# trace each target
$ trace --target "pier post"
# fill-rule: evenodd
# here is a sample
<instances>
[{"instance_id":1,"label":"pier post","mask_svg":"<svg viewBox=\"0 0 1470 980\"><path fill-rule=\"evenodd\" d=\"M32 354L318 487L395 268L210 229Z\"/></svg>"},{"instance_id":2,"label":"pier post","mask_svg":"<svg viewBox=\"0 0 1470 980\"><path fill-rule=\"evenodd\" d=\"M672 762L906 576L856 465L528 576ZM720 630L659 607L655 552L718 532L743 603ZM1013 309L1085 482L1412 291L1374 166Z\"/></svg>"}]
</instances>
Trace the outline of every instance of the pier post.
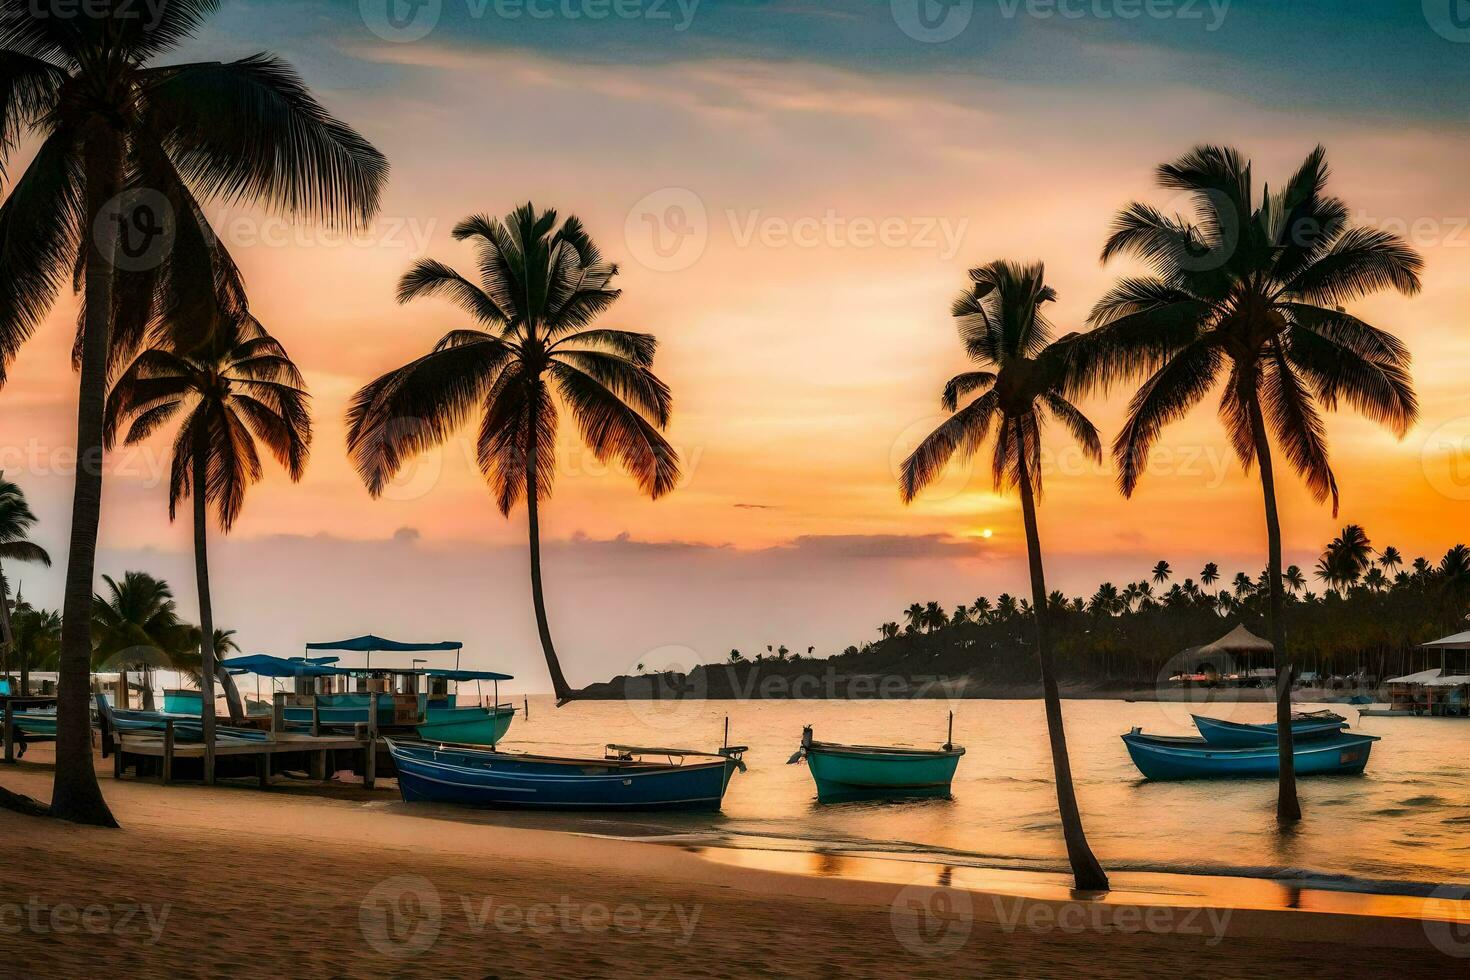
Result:
<instances>
[{"instance_id":1,"label":"pier post","mask_svg":"<svg viewBox=\"0 0 1470 980\"><path fill-rule=\"evenodd\" d=\"M379 695L375 692L369 694L369 710L367 726L367 738L364 763L364 786L369 789L374 788L376 775L376 745L378 729L378 711Z\"/></svg>"},{"instance_id":2,"label":"pier post","mask_svg":"<svg viewBox=\"0 0 1470 980\"><path fill-rule=\"evenodd\" d=\"M171 782L173 775L174 754L175 746L175 722L171 719L166 722L163 744L162 781L165 785Z\"/></svg>"},{"instance_id":3,"label":"pier post","mask_svg":"<svg viewBox=\"0 0 1470 980\"><path fill-rule=\"evenodd\" d=\"M3 759L6 764L15 763L14 750L14 707L11 699L7 698L4 708L3 727Z\"/></svg>"},{"instance_id":4,"label":"pier post","mask_svg":"<svg viewBox=\"0 0 1470 980\"><path fill-rule=\"evenodd\" d=\"M318 750L311 754L311 762L310 775L313 780L321 782L327 780L327 750Z\"/></svg>"},{"instance_id":5,"label":"pier post","mask_svg":"<svg viewBox=\"0 0 1470 980\"><path fill-rule=\"evenodd\" d=\"M257 756L257 766L259 787L262 789L268 789L270 785L271 767L271 754L268 748Z\"/></svg>"},{"instance_id":6,"label":"pier post","mask_svg":"<svg viewBox=\"0 0 1470 980\"><path fill-rule=\"evenodd\" d=\"M285 730L285 703L286 693L277 691L273 695L271 732L280 733Z\"/></svg>"},{"instance_id":7,"label":"pier post","mask_svg":"<svg viewBox=\"0 0 1470 980\"><path fill-rule=\"evenodd\" d=\"M312 702L311 736L316 737L320 737L321 731L320 704L319 697L314 696Z\"/></svg>"}]
</instances>

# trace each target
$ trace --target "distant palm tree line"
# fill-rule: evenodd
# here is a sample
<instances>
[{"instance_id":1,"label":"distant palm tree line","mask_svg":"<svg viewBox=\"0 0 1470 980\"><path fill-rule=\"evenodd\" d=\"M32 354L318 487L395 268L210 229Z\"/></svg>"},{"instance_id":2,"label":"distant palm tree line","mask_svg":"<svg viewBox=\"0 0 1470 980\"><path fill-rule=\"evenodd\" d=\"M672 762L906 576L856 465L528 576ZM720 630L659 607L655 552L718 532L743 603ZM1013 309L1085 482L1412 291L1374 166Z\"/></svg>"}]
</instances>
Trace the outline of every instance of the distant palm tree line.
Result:
<instances>
[{"instance_id":1,"label":"distant palm tree line","mask_svg":"<svg viewBox=\"0 0 1470 980\"><path fill-rule=\"evenodd\" d=\"M1396 547L1362 551L1359 546L1368 540L1361 527L1351 524L1325 547L1315 573L1323 587L1320 592L1307 589L1308 578L1299 566L1289 566L1283 574L1287 595L1285 609L1292 644L1301 665L1315 664L1318 673L1345 676L1363 671L1380 679L1413 666L1418 644L1461 629L1470 595L1470 547L1457 543L1436 561L1421 557L1406 566ZM1232 589L1210 590L1220 576L1214 562L1203 566L1197 580L1190 576L1156 591L1147 577L1121 587L1105 581L1089 596L1049 592L1046 606L1065 638L1062 659L1068 676L1082 683L1153 684L1169 658L1185 648L1213 640L1234 620L1256 627L1265 617L1269 596L1265 574L1235 573ZM948 612L936 601L910 604L901 619L878 625L879 640L845 648L844 657L888 657L893 655L972 656L978 665L987 663L995 653L1016 652L1015 631L1033 619L1032 602L1004 593L993 599L981 596ZM1021 661L999 658L1001 680L1007 666L1016 681L1025 679Z\"/></svg>"}]
</instances>

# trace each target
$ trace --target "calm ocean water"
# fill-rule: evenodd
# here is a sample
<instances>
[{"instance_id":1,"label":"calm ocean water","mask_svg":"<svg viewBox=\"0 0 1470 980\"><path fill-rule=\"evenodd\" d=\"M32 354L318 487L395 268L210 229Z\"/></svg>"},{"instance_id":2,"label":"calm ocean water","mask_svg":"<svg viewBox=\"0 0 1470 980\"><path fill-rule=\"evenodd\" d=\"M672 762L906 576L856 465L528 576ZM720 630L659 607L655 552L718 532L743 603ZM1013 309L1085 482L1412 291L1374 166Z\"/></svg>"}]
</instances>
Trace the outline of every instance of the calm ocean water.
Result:
<instances>
[{"instance_id":1,"label":"calm ocean water","mask_svg":"<svg viewBox=\"0 0 1470 980\"><path fill-rule=\"evenodd\" d=\"M517 824L555 826L567 821L599 833L702 836L727 846L892 856L987 868L1051 871L1065 870L1040 701L903 701L576 702L556 710L547 698L531 698L529 719L516 718L505 749L599 756L605 742L701 748L718 747L727 715L731 743L748 745L748 772L735 775L720 815L635 815L575 818L523 813L511 819ZM1353 706L1334 706L1358 730L1382 736L1362 777L1310 777L1299 784L1306 820L1293 833L1278 834L1274 821L1274 781L1148 783L1141 780L1118 736L1135 725L1160 733L1193 734L1189 711L1245 722L1270 721L1273 708L1265 704L1207 705L1067 700L1064 707L1077 789L1093 848L1111 870L1318 880L1391 892L1421 884L1470 884L1470 721L1358 717ZM806 765L787 765L806 723L820 740L876 744L934 745L944 741L946 712L955 711L955 742L966 747L950 800L818 806Z\"/></svg>"}]
</instances>

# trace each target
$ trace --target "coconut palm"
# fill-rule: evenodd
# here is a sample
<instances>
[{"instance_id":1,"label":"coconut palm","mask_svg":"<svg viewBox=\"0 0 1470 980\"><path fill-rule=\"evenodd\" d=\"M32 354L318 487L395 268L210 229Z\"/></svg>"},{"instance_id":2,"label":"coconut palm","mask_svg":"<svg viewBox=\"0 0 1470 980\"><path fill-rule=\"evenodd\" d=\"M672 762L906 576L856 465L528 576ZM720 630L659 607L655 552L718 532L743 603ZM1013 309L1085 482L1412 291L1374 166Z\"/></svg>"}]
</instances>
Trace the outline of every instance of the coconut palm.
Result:
<instances>
[{"instance_id":1,"label":"coconut palm","mask_svg":"<svg viewBox=\"0 0 1470 980\"><path fill-rule=\"evenodd\" d=\"M1000 260L969 272L974 284L956 299L953 308L963 346L978 368L956 376L945 386L940 402L952 414L903 461L900 496L909 503L957 456L968 458L980 450L993 431L992 476L996 491L1015 486L1020 494L1028 546L1034 626L1061 820L1068 854L1078 889L1107 889L1107 877L1087 842L1072 780L1060 700L1048 638L1049 611L1036 513L1036 499L1041 493L1041 425L1048 417L1061 423L1089 456L1101 460L1101 445L1095 427L1069 400L1081 386L1072 345L1074 334L1052 343L1053 330L1042 307L1055 299L1055 292L1045 284L1043 264L1024 265Z\"/></svg>"},{"instance_id":2,"label":"coconut palm","mask_svg":"<svg viewBox=\"0 0 1470 980\"><path fill-rule=\"evenodd\" d=\"M36 609L17 595L13 619L14 650L24 678L31 669L54 669L60 642L61 618L58 611Z\"/></svg>"},{"instance_id":3,"label":"coconut palm","mask_svg":"<svg viewBox=\"0 0 1470 980\"><path fill-rule=\"evenodd\" d=\"M303 216L363 223L375 213L388 168L377 150L320 106L288 65L264 53L227 63L205 61L159 66L154 61L190 38L218 7L218 0L173 0L142 16L133 0L97 0L80 13L69 0L0 0L0 170L24 132L34 136L35 153L0 210L0 372L50 309L61 282L74 274L83 298L76 349L80 373L76 452L78 457L65 588L56 774L50 813L68 820L113 825L92 769L88 699L89 626L102 479L102 425L107 373L130 356L160 309L192 312L178 321L200 336L213 329L223 293L236 305L243 294L238 275L204 219L200 201L259 202Z\"/></svg>"},{"instance_id":4,"label":"coconut palm","mask_svg":"<svg viewBox=\"0 0 1470 980\"><path fill-rule=\"evenodd\" d=\"M1388 287L1410 295L1419 289L1420 256L1397 235L1349 226L1345 203L1327 194L1326 152L1318 146L1279 191L1263 190L1256 204L1250 164L1234 149L1204 145L1157 170L1161 186L1187 195L1195 206L1192 217L1169 216L1146 204L1134 203L1119 214L1101 258L1132 255L1150 265L1153 275L1122 279L1095 305L1092 362L1102 382L1137 376L1146 378L1130 404L1127 420L1114 445L1124 495L1133 494L1152 448L1166 424L1181 418L1224 379L1220 416L1243 467L1259 466L1268 541L1269 624L1277 665L1280 775L1277 814L1281 823L1299 820L1290 728L1291 663L1283 618L1281 539L1270 432L1316 498L1338 500L1321 413L1345 402L1402 437L1418 413L1405 348L1395 337L1347 312L1343 304Z\"/></svg>"},{"instance_id":5,"label":"coconut palm","mask_svg":"<svg viewBox=\"0 0 1470 980\"><path fill-rule=\"evenodd\" d=\"M1293 593L1299 592L1306 584L1306 578L1300 567L1294 564L1288 567L1283 573L1283 580L1285 587Z\"/></svg>"},{"instance_id":6,"label":"coconut palm","mask_svg":"<svg viewBox=\"0 0 1470 980\"><path fill-rule=\"evenodd\" d=\"M23 490L0 472L0 632L0 643L4 643L0 655L0 674L9 675L10 659L17 643L11 619L10 591L3 569L3 561L35 562L49 567L52 561L44 548L29 539L30 532L37 519L28 504ZM20 692L23 696L29 689L29 658L21 658L19 663L20 677Z\"/></svg>"},{"instance_id":7,"label":"coconut palm","mask_svg":"<svg viewBox=\"0 0 1470 980\"><path fill-rule=\"evenodd\" d=\"M124 445L140 443L177 416L183 416L173 443L169 491L169 517L175 519L180 501L192 498L194 552L200 616L200 675L202 696L206 783L213 779L214 680L223 677L232 721L238 723L245 714L238 692L216 660L207 542L208 511L211 505L221 533L228 533L242 510L247 489L263 476L257 441L279 461L292 481L300 480L309 454L311 427L304 381L283 346L246 313L193 349L182 350L169 344L166 337L141 352L114 382L105 407L104 443L111 448L125 425Z\"/></svg>"},{"instance_id":8,"label":"coconut palm","mask_svg":"<svg viewBox=\"0 0 1470 980\"><path fill-rule=\"evenodd\" d=\"M1172 574L1172 570L1169 562L1164 560L1159 560L1151 570L1152 580L1154 584L1161 585L1167 582Z\"/></svg>"},{"instance_id":9,"label":"coconut palm","mask_svg":"<svg viewBox=\"0 0 1470 980\"><path fill-rule=\"evenodd\" d=\"M1403 564L1403 555L1394 545L1385 547L1379 554L1377 561L1381 568L1387 573L1392 573Z\"/></svg>"},{"instance_id":10,"label":"coconut palm","mask_svg":"<svg viewBox=\"0 0 1470 980\"><path fill-rule=\"evenodd\" d=\"M189 626L179 618L173 593L168 584L145 572L127 571L120 582L105 574L106 595L96 594L93 598L91 625L93 641L92 668L100 672L115 671L119 674L121 706L125 707L129 668L138 668L145 678L152 668L189 669L191 664L179 662L179 650L186 646ZM151 685L144 683L145 692L151 690Z\"/></svg>"},{"instance_id":11,"label":"coconut palm","mask_svg":"<svg viewBox=\"0 0 1470 980\"><path fill-rule=\"evenodd\" d=\"M1209 562L1203 568L1200 576L1202 585L1207 588L1213 586L1216 582L1220 580L1221 574L1217 563Z\"/></svg>"},{"instance_id":12,"label":"coconut palm","mask_svg":"<svg viewBox=\"0 0 1470 980\"><path fill-rule=\"evenodd\" d=\"M451 330L425 355L371 382L355 395L348 416L348 452L372 495L379 496L407 458L446 439L477 407L481 410L477 461L504 516L522 499L527 503L532 595L539 634L558 704L573 697L552 643L543 594L540 557L539 506L551 495L560 400L599 461L617 460L633 475L641 491L656 499L674 489L679 477L679 458L660 432L668 425L672 399L668 387L651 371L657 343L651 335L592 326L622 292L611 285L618 267L606 261L576 216L557 226L556 211L539 211L529 203L499 220L477 214L455 227L455 238L473 240L478 246L479 284L434 260L420 260L399 282L399 302L437 295L451 300L473 319L473 328Z\"/></svg>"}]
</instances>

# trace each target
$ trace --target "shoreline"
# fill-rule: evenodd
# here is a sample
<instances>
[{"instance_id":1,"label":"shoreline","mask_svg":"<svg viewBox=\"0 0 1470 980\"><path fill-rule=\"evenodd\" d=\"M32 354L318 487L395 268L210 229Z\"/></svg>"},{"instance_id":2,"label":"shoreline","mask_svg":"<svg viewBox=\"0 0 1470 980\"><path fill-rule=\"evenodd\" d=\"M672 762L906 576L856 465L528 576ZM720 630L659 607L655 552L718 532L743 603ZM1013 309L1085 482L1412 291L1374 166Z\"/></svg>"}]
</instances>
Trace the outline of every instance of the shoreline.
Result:
<instances>
[{"instance_id":1,"label":"shoreline","mask_svg":"<svg viewBox=\"0 0 1470 980\"><path fill-rule=\"evenodd\" d=\"M1403 897L1369 915L1308 890L1299 908L1252 908L1245 892L1224 903L1236 882L1119 872L1106 896L1073 894L1062 876L803 851L784 856L768 851L521 827L407 809L390 789L284 783L264 792L244 785L172 786L103 777L103 788L124 829L112 831L66 825L0 811L0 829L12 842L12 894L47 907L127 904L171 909L176 926L157 937L118 938L120 961L193 973L242 962L261 974L442 975L443 969L591 975L636 968L651 975L703 975L689 959L694 950L798 975L899 970L915 977L976 970L1009 975L1096 970L1102 956L1119 973L1147 972L1166 958L1208 977L1332 964L1341 975L1456 965L1440 944L1454 927L1410 919L1415 907L1470 922L1470 911ZM0 948L52 958L55 970L84 971L97 938L54 930L40 937L0 927ZM52 770L38 757L0 771L6 788L45 798ZM806 940L798 950L788 942L798 917ZM533 908L549 925L529 925ZM433 941L419 949L431 921Z\"/></svg>"}]
</instances>

